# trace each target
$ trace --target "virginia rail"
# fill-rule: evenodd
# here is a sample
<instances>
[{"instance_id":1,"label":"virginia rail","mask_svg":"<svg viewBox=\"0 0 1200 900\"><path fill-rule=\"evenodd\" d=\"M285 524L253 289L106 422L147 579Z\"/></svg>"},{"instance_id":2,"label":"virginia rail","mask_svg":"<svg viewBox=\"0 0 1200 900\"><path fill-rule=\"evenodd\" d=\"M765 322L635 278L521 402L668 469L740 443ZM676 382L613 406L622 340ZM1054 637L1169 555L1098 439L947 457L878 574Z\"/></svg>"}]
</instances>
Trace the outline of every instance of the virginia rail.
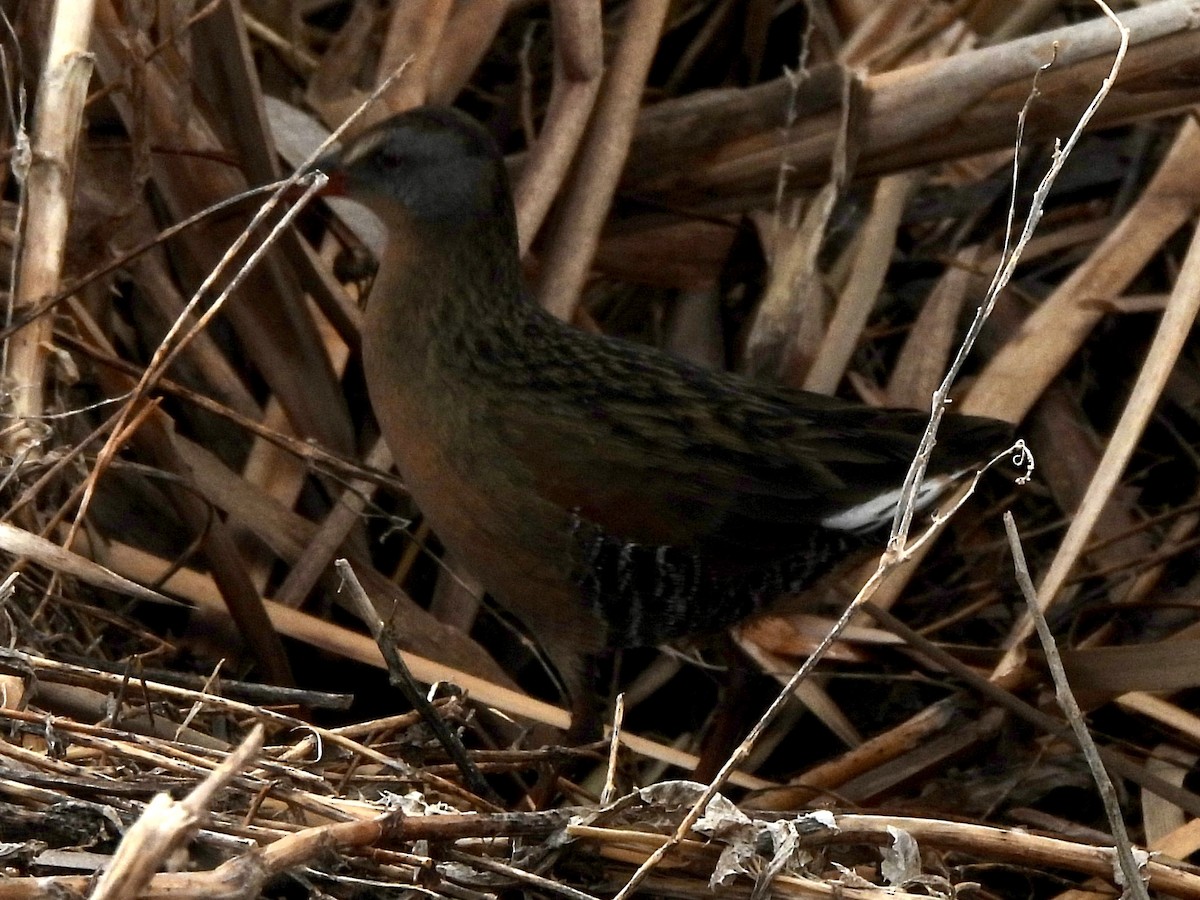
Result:
<instances>
[{"instance_id":1,"label":"virginia rail","mask_svg":"<svg viewBox=\"0 0 1200 900\"><path fill-rule=\"evenodd\" d=\"M565 682L575 715L572 731L583 736L599 726L591 665L606 648L653 645L722 629L809 582L889 523L901 483L927 421L925 413L879 409L709 371L645 346L579 331L549 315L532 301L522 282L512 198L502 157L484 128L450 108L421 108L384 121L317 165L332 179L326 193L347 195L375 211L389 235L366 309L362 351L368 389L377 419L412 496L443 543L538 639ZM927 502L954 476L1007 446L1009 426L978 418L946 417L921 499Z\"/></svg>"}]
</instances>

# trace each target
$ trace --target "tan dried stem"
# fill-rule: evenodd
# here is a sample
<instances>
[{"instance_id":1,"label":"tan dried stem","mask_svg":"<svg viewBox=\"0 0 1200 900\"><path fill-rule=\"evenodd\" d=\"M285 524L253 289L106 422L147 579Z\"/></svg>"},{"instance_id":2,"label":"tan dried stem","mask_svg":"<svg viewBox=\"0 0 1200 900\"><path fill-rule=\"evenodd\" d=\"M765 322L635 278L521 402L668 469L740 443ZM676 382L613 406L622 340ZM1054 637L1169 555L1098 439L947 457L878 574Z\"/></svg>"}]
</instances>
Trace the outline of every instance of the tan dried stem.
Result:
<instances>
[{"instance_id":1,"label":"tan dried stem","mask_svg":"<svg viewBox=\"0 0 1200 900\"><path fill-rule=\"evenodd\" d=\"M167 858L187 840L190 835L204 820L214 796L261 751L264 734L262 725L256 725L239 747L181 802L164 793L157 794L136 823L127 831L110 864L101 876L92 897L96 900L114 900L138 897Z\"/></svg>"},{"instance_id":2,"label":"tan dried stem","mask_svg":"<svg viewBox=\"0 0 1200 900\"><path fill-rule=\"evenodd\" d=\"M452 6L450 0L411 0L392 5L385 33L376 79L389 81L389 87L379 95L382 102L368 109L358 124L363 128L389 116L413 108L425 102L429 79ZM407 66L403 81L388 77L398 69Z\"/></svg>"},{"instance_id":3,"label":"tan dried stem","mask_svg":"<svg viewBox=\"0 0 1200 900\"><path fill-rule=\"evenodd\" d=\"M95 0L60 0L54 8L48 54L39 84L31 149L24 177L23 203L26 217L18 264L13 313L17 318L43 298L56 292L61 280L72 199L77 145L93 62L88 50ZM28 423L44 414L44 379L52 331L51 322L39 320L35 325L14 335L5 350L4 369L7 383L15 386L12 414L27 427L8 432L6 440L10 453L17 454L25 444L38 441Z\"/></svg>"},{"instance_id":4,"label":"tan dried stem","mask_svg":"<svg viewBox=\"0 0 1200 900\"><path fill-rule=\"evenodd\" d=\"M1141 861L1136 860L1113 783L1106 770L1098 749L1089 732L1082 712L1073 694L1051 630L1040 608L1012 512L1004 512L1004 522L1014 561L1017 582L1026 601L1029 614L1035 625L1055 687L1056 699L1073 732L1095 781L1108 819L1127 895L1140 900L1150 900L1139 868L1150 858L1143 851Z\"/></svg>"},{"instance_id":5,"label":"tan dried stem","mask_svg":"<svg viewBox=\"0 0 1200 900\"><path fill-rule=\"evenodd\" d=\"M563 320L571 320L599 242L600 233L627 156L649 70L670 3L665 0L635 0L629 7L622 38L604 84L565 198L562 219L545 252L543 277L537 295L542 306Z\"/></svg>"},{"instance_id":6,"label":"tan dried stem","mask_svg":"<svg viewBox=\"0 0 1200 900\"><path fill-rule=\"evenodd\" d=\"M521 175L513 190L518 226L519 246L522 254L528 251L561 187L586 129L600 86L603 69L603 30L599 0L556 0L552 5L555 55L553 84L542 131L526 157Z\"/></svg>"}]
</instances>

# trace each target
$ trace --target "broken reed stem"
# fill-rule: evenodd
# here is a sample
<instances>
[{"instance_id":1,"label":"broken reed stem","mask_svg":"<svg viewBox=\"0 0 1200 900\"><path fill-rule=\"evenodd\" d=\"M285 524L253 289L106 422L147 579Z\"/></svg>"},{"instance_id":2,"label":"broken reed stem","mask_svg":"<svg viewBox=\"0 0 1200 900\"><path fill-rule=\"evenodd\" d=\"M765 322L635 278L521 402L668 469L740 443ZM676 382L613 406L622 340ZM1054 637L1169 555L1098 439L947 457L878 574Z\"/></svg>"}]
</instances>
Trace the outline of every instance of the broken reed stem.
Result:
<instances>
[{"instance_id":1,"label":"broken reed stem","mask_svg":"<svg viewBox=\"0 0 1200 900\"><path fill-rule=\"evenodd\" d=\"M47 56L38 88L31 148L14 160L23 164L22 214L26 217L18 251L20 257L10 316L32 306L59 287L63 268L73 192L77 148L88 84L93 70L93 57L88 51L95 0L55 3ZM6 381L16 387L12 392L12 417L19 422L39 419L44 412L45 363L50 354L51 322L39 322L36 327L15 337L0 350ZM38 445L42 440L27 427L11 430L5 439L6 451L15 455L24 445Z\"/></svg>"},{"instance_id":2,"label":"broken reed stem","mask_svg":"<svg viewBox=\"0 0 1200 900\"><path fill-rule=\"evenodd\" d=\"M233 752L180 802L165 793L156 794L135 823L125 834L109 865L103 872L92 896L96 900L116 900L140 896L157 871L203 821L216 794L257 755L263 746L264 731L260 722Z\"/></svg>"},{"instance_id":3,"label":"broken reed stem","mask_svg":"<svg viewBox=\"0 0 1200 900\"><path fill-rule=\"evenodd\" d=\"M542 275L537 292L537 303L564 321L571 321L599 243L601 227L607 215L629 151L646 82L670 4L661 0L637 0L629 4L627 19L613 59L607 71L584 140L580 146L566 194L558 199L562 206L561 220L542 257Z\"/></svg>"}]
</instances>

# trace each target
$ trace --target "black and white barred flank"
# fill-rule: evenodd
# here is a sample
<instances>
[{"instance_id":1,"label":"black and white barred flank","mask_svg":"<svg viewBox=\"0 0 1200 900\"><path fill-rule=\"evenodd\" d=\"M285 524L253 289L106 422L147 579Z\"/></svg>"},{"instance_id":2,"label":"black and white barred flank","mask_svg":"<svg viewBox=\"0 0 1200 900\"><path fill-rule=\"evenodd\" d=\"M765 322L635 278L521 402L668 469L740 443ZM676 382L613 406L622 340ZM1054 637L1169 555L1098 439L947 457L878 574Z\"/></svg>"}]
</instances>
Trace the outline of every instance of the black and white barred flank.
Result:
<instances>
[{"instance_id":1,"label":"black and white barred flank","mask_svg":"<svg viewBox=\"0 0 1200 900\"><path fill-rule=\"evenodd\" d=\"M607 643L612 646L634 647L656 645L699 633L716 633L762 609L768 602L809 585L862 540L857 535L825 529L810 529L807 539L798 540L792 552L763 564L719 567L694 552L675 547L633 543L612 536L598 526L575 517L573 530L581 558L575 580L586 603L608 626Z\"/></svg>"}]
</instances>

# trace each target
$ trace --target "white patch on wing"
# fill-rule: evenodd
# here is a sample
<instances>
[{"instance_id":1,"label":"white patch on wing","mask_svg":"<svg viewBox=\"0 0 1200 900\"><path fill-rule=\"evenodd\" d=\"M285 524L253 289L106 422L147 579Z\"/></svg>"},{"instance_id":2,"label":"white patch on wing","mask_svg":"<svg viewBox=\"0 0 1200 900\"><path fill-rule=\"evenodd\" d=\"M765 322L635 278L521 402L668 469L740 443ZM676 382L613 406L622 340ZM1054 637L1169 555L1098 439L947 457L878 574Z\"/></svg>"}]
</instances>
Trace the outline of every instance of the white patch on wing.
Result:
<instances>
[{"instance_id":1,"label":"white patch on wing","mask_svg":"<svg viewBox=\"0 0 1200 900\"><path fill-rule=\"evenodd\" d=\"M893 517L903 489L898 487L862 503L821 519L822 526L836 530L854 532L873 530L890 522ZM928 505L951 483L962 473L925 478L917 494L915 507L920 509Z\"/></svg>"}]
</instances>

